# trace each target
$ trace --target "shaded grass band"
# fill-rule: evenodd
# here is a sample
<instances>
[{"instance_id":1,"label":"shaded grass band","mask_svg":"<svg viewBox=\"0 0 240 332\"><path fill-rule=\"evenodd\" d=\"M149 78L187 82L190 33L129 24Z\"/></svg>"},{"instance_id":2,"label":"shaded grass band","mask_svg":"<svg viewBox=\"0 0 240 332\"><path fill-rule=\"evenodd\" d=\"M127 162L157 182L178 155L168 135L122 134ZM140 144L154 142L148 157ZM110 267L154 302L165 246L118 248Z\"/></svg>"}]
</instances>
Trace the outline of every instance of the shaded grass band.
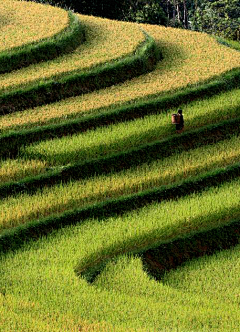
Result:
<instances>
[{"instance_id":1,"label":"shaded grass band","mask_svg":"<svg viewBox=\"0 0 240 332\"><path fill-rule=\"evenodd\" d=\"M133 251L129 250L128 254L133 254L141 257L144 269L150 276L159 281L164 277L166 273L173 269L177 268L183 264L190 261L190 260L206 256L212 255L220 251L229 249L239 244L240 242L240 220L236 219L229 221L225 225L209 229L206 229L189 234L187 233L182 236L167 242L162 242L158 244L150 245L142 249L136 249ZM97 276L102 272L106 265L113 257L98 262L94 265L91 265L80 271L76 267L75 271L77 275L85 278L90 283L94 282Z\"/></svg>"},{"instance_id":2,"label":"shaded grass band","mask_svg":"<svg viewBox=\"0 0 240 332\"><path fill-rule=\"evenodd\" d=\"M134 54L129 55L125 57L96 67L91 70L82 73L74 72L68 75L64 75L57 80L50 80L44 83L40 83L34 86L16 90L11 92L0 95L0 105L1 109L0 114L7 114L55 102L66 98L88 93L120 83L153 70L157 62L161 57L160 51L157 48L154 39L146 34L146 39L137 49Z\"/></svg>"},{"instance_id":3,"label":"shaded grass band","mask_svg":"<svg viewBox=\"0 0 240 332\"><path fill-rule=\"evenodd\" d=\"M215 252L228 249L240 243L240 220L235 220L226 225L197 233L190 236L186 236L167 243L162 244L154 248L145 250L140 253L143 261L144 266L147 272L157 280L161 280L165 273L180 266L187 261L207 255L213 255Z\"/></svg>"},{"instance_id":4,"label":"shaded grass band","mask_svg":"<svg viewBox=\"0 0 240 332\"><path fill-rule=\"evenodd\" d=\"M77 48L85 39L85 35L83 27L80 22L76 15L69 11L68 13L69 17L69 25L59 33L50 38L46 38L40 42L33 43L4 52L0 53L0 74L6 73L15 70L43 61L51 60L63 54L69 53Z\"/></svg>"},{"instance_id":5,"label":"shaded grass band","mask_svg":"<svg viewBox=\"0 0 240 332\"><path fill-rule=\"evenodd\" d=\"M227 120L217 124L205 126L185 133L180 135L175 135L157 142L149 143L136 148L107 157L91 160L73 165L67 166L63 169L23 179L19 181L10 182L0 186L0 198L5 198L11 195L15 195L19 193L27 193L31 194L36 192L40 188L52 186L61 183L66 183L70 181L89 178L93 176L107 174L117 172L149 162L167 157L177 153L208 144L212 144L228 138L235 134L240 133L240 117L235 119Z\"/></svg>"},{"instance_id":6,"label":"shaded grass band","mask_svg":"<svg viewBox=\"0 0 240 332\"><path fill-rule=\"evenodd\" d=\"M154 202L160 202L171 199L176 199L190 194L196 192L201 192L212 186L218 186L222 183L236 178L240 176L240 165L239 163L232 166L205 173L205 174L185 181L181 183L165 186L126 196L99 203L80 209L68 211L58 216L52 216L38 220L33 221L2 232L0 236L0 254L5 253L12 250L16 250L24 245L26 242L37 239L63 227L79 224L90 218L96 218L101 219L122 214L129 211L143 207Z\"/></svg>"}]
</instances>

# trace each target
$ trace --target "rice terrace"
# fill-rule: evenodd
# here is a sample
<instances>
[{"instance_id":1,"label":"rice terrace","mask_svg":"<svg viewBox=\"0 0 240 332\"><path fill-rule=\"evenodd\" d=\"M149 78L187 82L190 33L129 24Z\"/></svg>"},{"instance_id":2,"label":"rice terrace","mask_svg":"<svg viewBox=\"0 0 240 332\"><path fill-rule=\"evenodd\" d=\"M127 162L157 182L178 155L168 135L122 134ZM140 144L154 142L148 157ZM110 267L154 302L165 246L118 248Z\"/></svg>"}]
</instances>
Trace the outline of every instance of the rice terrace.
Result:
<instances>
[{"instance_id":1,"label":"rice terrace","mask_svg":"<svg viewBox=\"0 0 240 332\"><path fill-rule=\"evenodd\" d=\"M29 1L13 0L0 0L0 7L0 293L0 332L121 331L227 331L239 331L240 321L240 81L240 43L219 39L207 33L153 24L130 22L80 14L70 10ZM180 109L184 110L184 131L179 135L171 121L171 116Z\"/></svg>"}]
</instances>

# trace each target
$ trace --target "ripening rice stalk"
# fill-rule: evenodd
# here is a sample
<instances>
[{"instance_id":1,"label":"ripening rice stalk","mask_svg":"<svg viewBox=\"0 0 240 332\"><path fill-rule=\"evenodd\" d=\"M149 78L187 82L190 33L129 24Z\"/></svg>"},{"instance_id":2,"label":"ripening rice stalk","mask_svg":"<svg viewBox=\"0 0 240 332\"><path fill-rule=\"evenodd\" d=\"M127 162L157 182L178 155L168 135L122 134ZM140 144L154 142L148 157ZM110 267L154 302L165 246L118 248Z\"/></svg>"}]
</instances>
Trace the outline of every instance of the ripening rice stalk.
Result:
<instances>
[{"instance_id":1,"label":"ripening rice stalk","mask_svg":"<svg viewBox=\"0 0 240 332\"><path fill-rule=\"evenodd\" d=\"M24 112L23 117L17 120L14 115L8 120L12 121L12 126L17 125L18 120L23 125L38 123L43 124L55 118L63 118L68 115L75 114L79 115L102 108L109 108L118 106L125 103L144 98L145 99L153 95L157 95L168 92L201 82L210 79L234 68L239 67L240 57L240 53L217 43L213 38L205 34L188 31L157 26L143 25L143 27L155 40L163 55L163 60L159 62L155 70L147 74L118 85L105 89L50 105L46 106L38 107L33 110ZM4 76L2 82L0 78L1 86L13 83L12 76L9 76L9 80L4 83ZM17 78L15 75L14 81L15 83ZM90 50L86 47L88 54ZM122 47L118 46L121 52ZM123 41L121 45L126 45ZM134 32L132 35L134 41ZM116 41L116 33L114 37ZM63 66L63 70L67 67ZM20 76L20 83L22 79Z\"/></svg>"},{"instance_id":2,"label":"ripening rice stalk","mask_svg":"<svg viewBox=\"0 0 240 332\"><path fill-rule=\"evenodd\" d=\"M4 0L0 2L1 21L0 24L1 29L0 40L0 52L34 42L37 42L43 39L54 36L67 26L69 21L67 12L62 9L48 5L43 5L30 2L11 0Z\"/></svg>"},{"instance_id":3,"label":"ripening rice stalk","mask_svg":"<svg viewBox=\"0 0 240 332\"><path fill-rule=\"evenodd\" d=\"M16 181L29 176L37 175L46 171L47 165L47 163L43 161L33 160L10 159L9 159L4 161L0 161L0 185L6 182L15 181Z\"/></svg>"}]
</instances>

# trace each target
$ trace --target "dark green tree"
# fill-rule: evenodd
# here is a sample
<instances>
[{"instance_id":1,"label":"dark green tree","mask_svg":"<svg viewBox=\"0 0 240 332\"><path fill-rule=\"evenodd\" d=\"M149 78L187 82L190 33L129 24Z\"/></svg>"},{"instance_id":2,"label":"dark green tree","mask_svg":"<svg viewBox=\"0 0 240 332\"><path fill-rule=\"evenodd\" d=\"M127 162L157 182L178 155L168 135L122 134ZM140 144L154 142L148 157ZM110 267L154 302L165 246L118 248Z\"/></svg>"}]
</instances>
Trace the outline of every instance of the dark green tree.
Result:
<instances>
[{"instance_id":1,"label":"dark green tree","mask_svg":"<svg viewBox=\"0 0 240 332\"><path fill-rule=\"evenodd\" d=\"M29 1L33 1L41 3L46 3L57 6L67 9L71 9L78 13L103 17L114 19L118 19L120 20L124 19L124 12L126 5L129 5L127 0L71 0L26 0Z\"/></svg>"},{"instance_id":2,"label":"dark green tree","mask_svg":"<svg viewBox=\"0 0 240 332\"><path fill-rule=\"evenodd\" d=\"M125 20L135 21L136 22L141 23L145 23L161 25L167 25L168 20L165 13L163 9L158 1L137 1L135 2L131 1L130 4L128 11L126 5L125 10Z\"/></svg>"},{"instance_id":3,"label":"dark green tree","mask_svg":"<svg viewBox=\"0 0 240 332\"><path fill-rule=\"evenodd\" d=\"M230 39L239 40L240 38L240 0L209 0L211 1L203 0L195 0L195 9L192 13L191 20L191 27L193 30L202 31L218 36L225 37Z\"/></svg>"}]
</instances>

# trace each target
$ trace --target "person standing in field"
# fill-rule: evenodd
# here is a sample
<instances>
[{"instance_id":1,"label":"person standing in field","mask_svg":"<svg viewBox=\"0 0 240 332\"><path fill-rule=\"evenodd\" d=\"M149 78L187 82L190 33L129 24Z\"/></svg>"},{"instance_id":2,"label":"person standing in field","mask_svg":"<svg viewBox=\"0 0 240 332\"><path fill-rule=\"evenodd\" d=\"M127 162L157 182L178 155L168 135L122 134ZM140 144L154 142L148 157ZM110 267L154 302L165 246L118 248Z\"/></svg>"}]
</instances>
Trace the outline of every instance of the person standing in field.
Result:
<instances>
[{"instance_id":1,"label":"person standing in field","mask_svg":"<svg viewBox=\"0 0 240 332\"><path fill-rule=\"evenodd\" d=\"M184 129L184 120L183 116L182 111L180 108L178 111L178 115L180 119L179 121L180 122L176 124L176 130L178 134L182 133Z\"/></svg>"}]
</instances>

